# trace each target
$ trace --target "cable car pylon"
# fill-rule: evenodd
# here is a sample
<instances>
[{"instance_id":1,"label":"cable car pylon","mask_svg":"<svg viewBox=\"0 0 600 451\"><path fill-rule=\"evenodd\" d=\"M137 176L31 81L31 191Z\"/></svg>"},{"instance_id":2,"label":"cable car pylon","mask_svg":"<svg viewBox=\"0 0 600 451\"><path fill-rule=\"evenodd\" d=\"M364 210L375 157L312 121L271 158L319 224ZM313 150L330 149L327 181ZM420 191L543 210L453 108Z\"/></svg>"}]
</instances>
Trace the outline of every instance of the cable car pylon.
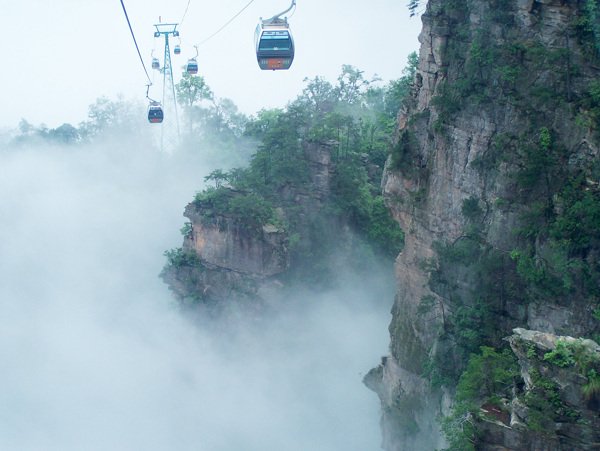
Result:
<instances>
[{"instance_id":1,"label":"cable car pylon","mask_svg":"<svg viewBox=\"0 0 600 451\"><path fill-rule=\"evenodd\" d=\"M157 37L164 36L165 42L164 46L163 77L163 94L162 107L164 111L164 118L162 123L161 146L161 150L170 151L180 143L180 136L175 87L173 76L169 38L171 35L175 37L179 36L177 29L178 24L163 24L159 23L154 25L156 29L154 36Z\"/></svg>"}]
</instances>

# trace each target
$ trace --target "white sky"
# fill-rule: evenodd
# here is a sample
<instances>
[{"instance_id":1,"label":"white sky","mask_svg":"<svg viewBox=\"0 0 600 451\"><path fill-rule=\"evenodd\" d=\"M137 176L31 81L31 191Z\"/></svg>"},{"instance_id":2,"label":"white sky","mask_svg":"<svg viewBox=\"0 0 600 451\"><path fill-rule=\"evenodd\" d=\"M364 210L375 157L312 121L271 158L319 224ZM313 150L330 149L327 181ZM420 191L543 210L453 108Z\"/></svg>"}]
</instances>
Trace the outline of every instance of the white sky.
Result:
<instances>
[{"instance_id":1,"label":"white sky","mask_svg":"<svg viewBox=\"0 0 600 451\"><path fill-rule=\"evenodd\" d=\"M22 0L3 4L0 25L5 37L3 60L4 66L0 73L4 107L0 109L0 128L15 127L22 118L36 125L44 123L50 127L56 127L67 121L75 125L86 119L89 105L102 95L113 98L122 93L127 99L144 98L147 80L130 34L120 1L94 0ZM230 97L244 113L251 114L263 108L281 107L301 93L304 78L320 75L333 82L341 72L342 64L350 64L364 71L367 79L376 74L386 81L400 77L409 53L419 49L417 37L421 27L420 18L409 18L407 3L388 0L297 0L297 11L289 18L296 45L296 56L290 71L264 72L258 68L253 47L253 33L260 16L267 18L286 9L291 4L290 0L256 0L226 28L199 48L199 75L203 75L217 97ZM189 8L181 27L182 55L173 57L173 67L178 68L196 54L193 47L215 32L247 4L249 0L200 1L190 0ZM161 15L163 22L180 22L189 0L124 0L142 54L151 77L160 75L149 68L153 47L162 64L162 39L155 42L153 25ZM161 88L156 86L150 96L160 98Z\"/></svg>"}]
</instances>

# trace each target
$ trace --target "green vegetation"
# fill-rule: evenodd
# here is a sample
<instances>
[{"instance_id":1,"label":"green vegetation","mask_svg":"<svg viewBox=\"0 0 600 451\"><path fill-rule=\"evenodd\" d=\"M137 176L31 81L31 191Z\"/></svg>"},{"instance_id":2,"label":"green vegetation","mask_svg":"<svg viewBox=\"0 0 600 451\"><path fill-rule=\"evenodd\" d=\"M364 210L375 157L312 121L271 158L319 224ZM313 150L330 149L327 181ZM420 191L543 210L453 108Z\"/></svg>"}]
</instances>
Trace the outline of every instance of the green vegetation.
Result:
<instances>
[{"instance_id":1,"label":"green vegetation","mask_svg":"<svg viewBox=\"0 0 600 451\"><path fill-rule=\"evenodd\" d=\"M403 234L381 197L379 185L397 112L415 73L417 57L413 52L402 78L381 87L377 79L367 80L359 69L344 65L335 85L319 77L305 80L306 85L301 94L284 109L262 110L244 122L239 138L256 144L249 166L214 170L204 178L215 185L197 194L194 201L205 215L228 215L247 228L257 230L268 222L284 228L293 239L291 247L293 266L302 270L306 279L328 281L327 261L341 237L335 235L337 224L347 223L357 235L353 252L355 265L364 266L375 253L391 259L396 257L402 248ZM314 169L303 146L314 142L327 144L331 150L332 171L327 188L315 185ZM201 112L212 100L212 95L202 81L198 81L198 88L190 94L188 85L196 79L188 77L185 85L179 86L180 102L187 99L189 112L194 111L198 119L207 115ZM314 207L297 203L296 192L309 199L323 189L328 189L330 193L319 214ZM190 128L196 132L204 129L195 121Z\"/></svg>"},{"instance_id":2,"label":"green vegetation","mask_svg":"<svg viewBox=\"0 0 600 451\"><path fill-rule=\"evenodd\" d=\"M472 221L479 220L482 216L484 212L480 205L480 201L476 196L472 196L467 199L463 200L463 205L462 203L461 209L462 215Z\"/></svg>"},{"instance_id":3,"label":"green vegetation","mask_svg":"<svg viewBox=\"0 0 600 451\"><path fill-rule=\"evenodd\" d=\"M442 420L442 429L449 443L449 450L475 450L475 441L478 433L476 419L484 414L481 408L482 405L493 406L500 410L504 409L501 398L511 398L513 385L520 379L520 371L515 357L509 349L504 349L501 353L490 347L482 346L479 354L472 354L469 359L467 368L461 376L456 388L456 393L453 399L455 403L451 414Z\"/></svg>"},{"instance_id":4,"label":"green vegetation","mask_svg":"<svg viewBox=\"0 0 600 451\"><path fill-rule=\"evenodd\" d=\"M420 165L418 147L417 141L414 132L406 129L401 132L397 144L391 148L391 155L390 168L401 173L408 178L417 178L423 175L419 170Z\"/></svg>"},{"instance_id":5,"label":"green vegetation","mask_svg":"<svg viewBox=\"0 0 600 451\"><path fill-rule=\"evenodd\" d=\"M240 112L232 100L225 98L217 98L202 76L189 74L186 70L183 70L181 79L175 87L178 104L183 108L183 118L187 126L182 129L182 144L179 151L187 153L190 158L197 157L201 153L205 161L214 162L220 164L227 164L227 168L242 164L247 164L255 143L242 136L249 118ZM197 151L202 148L202 152Z\"/></svg>"},{"instance_id":6,"label":"green vegetation","mask_svg":"<svg viewBox=\"0 0 600 451\"><path fill-rule=\"evenodd\" d=\"M500 353L491 347L482 346L480 354L471 354L466 369L458 380L452 413L442 419L442 429L449 441L451 450L475 449L478 438L478 420L486 416L492 420L508 421L509 415L506 404L514 395L515 388L523 383L517 361L510 349L506 348ZM547 376L542 375L536 367L539 358L534 344L530 343L525 346L527 357L533 361L533 365L527 370L531 378L530 387L522 399L528 408L527 426L534 431L546 432L553 429L557 422L579 422L581 413L562 401L558 384ZM599 358L583 339L569 342L559 339L554 350L543 354L543 361L559 368L572 368L586 378L587 382L582 387L582 394L587 400L600 396L600 378L597 373Z\"/></svg>"},{"instance_id":7,"label":"green vegetation","mask_svg":"<svg viewBox=\"0 0 600 451\"><path fill-rule=\"evenodd\" d=\"M183 266L198 267L202 266L201 260L195 253L191 252L186 252L181 248L176 248L164 252L164 256L167 257L167 265L178 268Z\"/></svg>"},{"instance_id":8,"label":"green vegetation","mask_svg":"<svg viewBox=\"0 0 600 451\"><path fill-rule=\"evenodd\" d=\"M577 13L575 26L556 29L551 46L541 31L518 37L514 0L495 0L483 3L449 1L429 3L431 24L445 31L437 68L440 79L430 103L432 120L426 130L411 119L392 150L391 168L408 178L420 181L427 170L419 159L427 145L438 147L452 136L453 126L463 133L462 122L476 116L498 128L486 153L471 161L486 193L501 194L502 199L469 197L462 201L463 234L454 240L435 242L435 257L423 262L422 268L429 273L428 287L433 294L422 297L418 311L423 322L435 321L438 328L435 344L422 366L431 383L457 388L454 412L443 421L452 449L476 449L480 406L495 395L513 398L504 388L472 384L473 392L464 386L471 379L473 357L482 346L500 349L511 329L526 322L528 313L538 306L555 305L571 310L587 336L600 338L600 263L600 169L596 153L600 131L600 83L591 77L600 60L600 1L586 0L569 6ZM555 382L533 371L534 387L527 396L531 429L553 433L556 421L577 421L580 414L561 401ZM556 349L543 355L543 365L559 372L575 371L586 380L581 392L588 400L600 400L600 368L587 353L577 350L577 344L558 343ZM541 17L546 4L532 2L532 17ZM416 13L425 2L410 0L409 8ZM539 359L535 347L526 348L528 358ZM501 230L505 223L512 224L517 217L519 224L512 230ZM478 16L477 24L469 20L468 15Z\"/></svg>"},{"instance_id":9,"label":"green vegetation","mask_svg":"<svg viewBox=\"0 0 600 451\"><path fill-rule=\"evenodd\" d=\"M508 301L527 303L522 282L518 278L516 269L509 255L486 243L483 236L484 204L481 199L471 196L463 201L462 212L467 221L463 231L464 235L450 243L439 242L435 243L436 258L423 263L423 269L429 273L429 287L438 297L426 297L421 301L420 314L426 314L436 308L441 308L442 314L438 340L451 344L452 351L435 355L432 361L427 363L431 375L444 375L443 380L450 385L457 383L466 367L468 358L484 345L502 346L503 331L498 326L498 321L503 315L505 307ZM436 382L441 379L435 376ZM444 302L448 307L444 309Z\"/></svg>"},{"instance_id":10,"label":"green vegetation","mask_svg":"<svg viewBox=\"0 0 600 451\"><path fill-rule=\"evenodd\" d=\"M259 194L251 191L235 192L223 187L215 188L210 187L202 192L197 193L193 202L203 209L203 213L208 216L214 216L215 214L231 216L238 223L249 230L259 231L262 226L270 222L276 225L277 221L271 203Z\"/></svg>"},{"instance_id":11,"label":"green vegetation","mask_svg":"<svg viewBox=\"0 0 600 451\"><path fill-rule=\"evenodd\" d=\"M261 233L261 227L269 222L287 233L292 267L283 277L287 283L320 287L334 282L338 253L342 252L347 262L358 270L372 267L377 256L392 260L402 250L404 235L385 204L380 187L383 168L389 154L389 144L401 102L407 94L416 70L417 54L413 53L401 78L382 86L377 78L368 81L356 67L344 65L336 82L332 83L318 76L313 79L305 79L305 87L297 98L282 109L262 110L250 117L238 115L236 106L225 99L217 100L202 77L186 75L177 86L178 99L187 117L189 125L184 149L211 147L226 156L233 149L243 153L250 149L247 165L239 166L228 164L210 172L203 180L213 185L197 193L193 201L199 212L207 217L225 216L254 233ZM167 256L172 267L195 263L180 252L170 251ZM186 237L192 231L189 225L180 230ZM331 160L327 168L317 161L322 158ZM324 154L314 156L315 149Z\"/></svg>"},{"instance_id":12,"label":"green vegetation","mask_svg":"<svg viewBox=\"0 0 600 451\"><path fill-rule=\"evenodd\" d=\"M54 129L50 129L44 124L36 126L22 119L17 129L13 131L9 146L20 147L27 145L80 145L108 138L117 138L122 141L129 142L145 143L149 146L151 145L144 131L147 121L144 109L141 105L135 102L126 100L123 96L118 96L116 100L111 100L106 97L99 97L88 109L88 120L82 122L76 126L66 123Z\"/></svg>"},{"instance_id":13,"label":"green vegetation","mask_svg":"<svg viewBox=\"0 0 600 451\"><path fill-rule=\"evenodd\" d=\"M525 401L529 409L528 427L532 430L537 431L547 431L551 430L556 422L563 421L575 421L578 417L579 413L563 403L560 397L558 385L550 379L541 375L536 369L531 369L529 372L533 383L532 387L525 396Z\"/></svg>"},{"instance_id":14,"label":"green vegetation","mask_svg":"<svg viewBox=\"0 0 600 451\"><path fill-rule=\"evenodd\" d=\"M584 52L584 59L579 51L596 42L598 0L586 0L576 30L565 30L563 48L549 48L536 39L526 41L513 38L510 28L512 21L511 0L498 0L490 4L478 30L464 28L460 23L469 4L444 3L444 17L450 30L446 45L442 50L442 67L446 80L438 85L431 103L437 118L430 131L441 139L458 115L481 115L483 110L514 108L519 127L494 136L488 152L470 163L490 183L502 182L512 197L490 201L473 197L464 200L461 211L466 223L462 236L453 242L437 242L436 257L424 265L429 274L429 287L435 294L434 301L422 299L420 313L425 314L445 305L438 339L453 348L451 355L437 356L427 364L431 375L444 374L446 380L458 382L469 355L482 345L501 346L502 331L510 330L513 319L505 310L506 304L525 306L535 303L571 304L582 310L597 308L600 283L600 266L596 257L600 244L600 173L597 162L590 161L578 166L570 160L577 139L552 126L557 109L564 116L574 115L587 132L597 133L600 115L600 84L595 79L585 85L579 64L597 64L597 55ZM498 249L486 242L488 226L486 216L495 209L520 212L520 226L516 229L512 249ZM414 131L407 126L392 153L394 168L409 177L406 167L419 167L410 157L416 154ZM489 39L490 34L503 28L503 39ZM417 8L420 2L413 1L410 8Z\"/></svg>"},{"instance_id":15,"label":"green vegetation","mask_svg":"<svg viewBox=\"0 0 600 451\"><path fill-rule=\"evenodd\" d=\"M599 58L600 56L600 6L598 0L585 0L582 12L575 23L575 33L578 44L583 48L586 53L592 57Z\"/></svg>"},{"instance_id":16,"label":"green vegetation","mask_svg":"<svg viewBox=\"0 0 600 451\"><path fill-rule=\"evenodd\" d=\"M586 378L586 382L581 388L581 392L587 400L600 399L600 356L594 351L589 348L585 341L580 339L571 342L567 342L558 339L555 350L549 352L544 355L544 360L561 368L568 368L572 367L577 373Z\"/></svg>"},{"instance_id":17,"label":"green vegetation","mask_svg":"<svg viewBox=\"0 0 600 451\"><path fill-rule=\"evenodd\" d=\"M263 198L259 194L253 193L248 193L243 195L238 195L233 198L229 204L230 211L237 220L248 228L257 229L269 222L275 222L274 211L270 203Z\"/></svg>"},{"instance_id":18,"label":"green vegetation","mask_svg":"<svg viewBox=\"0 0 600 451\"><path fill-rule=\"evenodd\" d=\"M182 228L180 230L180 234L181 232L182 236L187 236L191 234L193 229L192 225L190 222L186 222Z\"/></svg>"},{"instance_id":19,"label":"green vegetation","mask_svg":"<svg viewBox=\"0 0 600 451\"><path fill-rule=\"evenodd\" d=\"M586 399L590 400L596 398L600 398L600 375L595 369L591 369L586 372L587 382L582 388L582 392Z\"/></svg>"},{"instance_id":20,"label":"green vegetation","mask_svg":"<svg viewBox=\"0 0 600 451\"><path fill-rule=\"evenodd\" d=\"M596 182L595 165L567 171L568 152L558 144L554 132L543 125L537 138L528 145L522 137L519 170L514 172L514 179L519 187L525 188L519 203L523 205L522 227L516 230L522 238L522 244L510 253L517 265L517 272L525 283L532 299L564 296L590 303L599 294L600 270L595 260L587 257L600 246L600 194ZM545 243L542 249L535 243Z\"/></svg>"},{"instance_id":21,"label":"green vegetation","mask_svg":"<svg viewBox=\"0 0 600 451\"><path fill-rule=\"evenodd\" d=\"M389 210L385 204L382 196L377 196L371 199L371 204L369 209L367 210L368 214L360 225L361 230L363 230L369 240L376 248L381 253L385 256L392 259L397 257L401 250L404 242L404 235L398 224L393 218Z\"/></svg>"},{"instance_id":22,"label":"green vegetation","mask_svg":"<svg viewBox=\"0 0 600 451\"><path fill-rule=\"evenodd\" d=\"M553 364L562 368L573 365L575 361L572 356L572 354L563 340L559 340L556 344L556 348L552 351L545 354L543 359Z\"/></svg>"},{"instance_id":23,"label":"green vegetation","mask_svg":"<svg viewBox=\"0 0 600 451\"><path fill-rule=\"evenodd\" d=\"M515 357L510 349L506 348L499 352L490 347L482 346L479 354L471 354L466 370L461 376L456 389L455 400L460 401L475 401L481 399L486 403L498 403L500 395L510 396L513 385L520 376L520 371Z\"/></svg>"}]
</instances>

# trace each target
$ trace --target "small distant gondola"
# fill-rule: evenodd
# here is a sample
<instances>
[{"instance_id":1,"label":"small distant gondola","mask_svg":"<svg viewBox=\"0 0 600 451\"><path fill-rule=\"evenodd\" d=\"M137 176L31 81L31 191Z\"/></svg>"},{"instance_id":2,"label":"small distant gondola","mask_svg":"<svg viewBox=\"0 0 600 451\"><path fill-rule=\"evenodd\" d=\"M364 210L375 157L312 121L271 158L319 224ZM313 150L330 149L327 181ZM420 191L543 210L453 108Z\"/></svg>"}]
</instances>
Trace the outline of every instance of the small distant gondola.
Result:
<instances>
[{"instance_id":1,"label":"small distant gondola","mask_svg":"<svg viewBox=\"0 0 600 451\"><path fill-rule=\"evenodd\" d=\"M181 53L181 49L179 45L175 45L174 49L174 53L175 55L179 55Z\"/></svg>"},{"instance_id":2,"label":"small distant gondola","mask_svg":"<svg viewBox=\"0 0 600 451\"><path fill-rule=\"evenodd\" d=\"M151 101L148 110L148 119L150 123L162 123L164 116L163 110L160 102L155 101Z\"/></svg>"},{"instance_id":3,"label":"small distant gondola","mask_svg":"<svg viewBox=\"0 0 600 451\"><path fill-rule=\"evenodd\" d=\"M296 1L292 0L292 5L285 11L266 20L261 20L257 26L255 32L255 46L257 59L260 69L265 70L285 70L289 69L293 61L295 53L295 49L293 37L288 23L287 18L281 19L280 16L288 12L296 5Z\"/></svg>"},{"instance_id":4,"label":"small distant gondola","mask_svg":"<svg viewBox=\"0 0 600 451\"><path fill-rule=\"evenodd\" d=\"M192 58L188 60L186 71L191 74L197 74L198 72L198 64L195 58Z\"/></svg>"},{"instance_id":5,"label":"small distant gondola","mask_svg":"<svg viewBox=\"0 0 600 451\"><path fill-rule=\"evenodd\" d=\"M157 71L160 67L159 60L157 58L153 58L152 61L152 69L157 69Z\"/></svg>"}]
</instances>

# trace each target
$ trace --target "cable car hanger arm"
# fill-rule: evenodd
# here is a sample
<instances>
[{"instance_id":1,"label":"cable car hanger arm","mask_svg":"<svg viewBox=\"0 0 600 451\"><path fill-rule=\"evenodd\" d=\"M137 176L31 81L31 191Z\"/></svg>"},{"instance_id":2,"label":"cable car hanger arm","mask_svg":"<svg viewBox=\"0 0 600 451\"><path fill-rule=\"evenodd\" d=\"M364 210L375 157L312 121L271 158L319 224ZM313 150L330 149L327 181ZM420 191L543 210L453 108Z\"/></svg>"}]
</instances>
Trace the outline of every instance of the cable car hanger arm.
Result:
<instances>
[{"instance_id":1,"label":"cable car hanger arm","mask_svg":"<svg viewBox=\"0 0 600 451\"><path fill-rule=\"evenodd\" d=\"M280 13L275 15L269 19L268 19L263 22L268 23L272 23L278 20L280 16L285 14L292 10L296 5L296 0L292 0L292 2L289 8L284 11Z\"/></svg>"},{"instance_id":2,"label":"cable car hanger arm","mask_svg":"<svg viewBox=\"0 0 600 451\"><path fill-rule=\"evenodd\" d=\"M152 83L150 83L145 86L147 86L146 97L149 100L154 103L159 103L159 102L149 97L149 89L151 85L152 87Z\"/></svg>"}]
</instances>

